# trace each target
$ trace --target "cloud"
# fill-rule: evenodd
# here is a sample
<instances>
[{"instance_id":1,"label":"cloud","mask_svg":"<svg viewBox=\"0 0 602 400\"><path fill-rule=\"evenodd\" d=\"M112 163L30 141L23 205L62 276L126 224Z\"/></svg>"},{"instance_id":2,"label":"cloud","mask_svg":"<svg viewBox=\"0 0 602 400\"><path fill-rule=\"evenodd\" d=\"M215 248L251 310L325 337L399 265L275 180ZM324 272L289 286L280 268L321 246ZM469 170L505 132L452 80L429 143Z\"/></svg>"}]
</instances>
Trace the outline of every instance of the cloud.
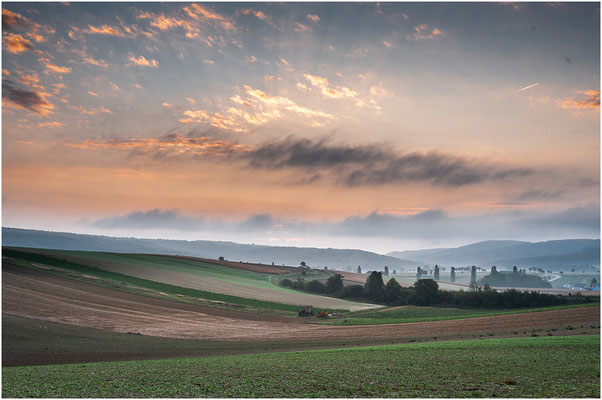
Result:
<instances>
[{"instance_id":1,"label":"cloud","mask_svg":"<svg viewBox=\"0 0 602 400\"><path fill-rule=\"evenodd\" d=\"M22 36L18 34L5 34L3 38L4 45L4 49L8 51L9 53L14 54L19 54L29 50L33 49L33 44Z\"/></svg>"},{"instance_id":2,"label":"cloud","mask_svg":"<svg viewBox=\"0 0 602 400\"><path fill-rule=\"evenodd\" d=\"M297 32L311 32L312 30L312 28L303 24L299 23L296 23L295 25L295 29L293 29Z\"/></svg>"},{"instance_id":3,"label":"cloud","mask_svg":"<svg viewBox=\"0 0 602 400\"><path fill-rule=\"evenodd\" d=\"M211 137L185 137L179 134L170 134L153 138L127 139L88 140L81 142L65 142L64 144L69 147L87 150L99 150L106 149L127 150L133 152L134 156L159 158L189 156L228 156L235 153L247 151L247 146L223 140L217 140Z\"/></svg>"},{"instance_id":4,"label":"cloud","mask_svg":"<svg viewBox=\"0 0 602 400\"><path fill-rule=\"evenodd\" d=\"M27 31L24 35L38 43L46 41L46 37L41 34L49 35L56 32L53 28L35 23L20 14L8 10L3 8L2 11L2 17L3 31ZM20 39L12 39L16 41Z\"/></svg>"},{"instance_id":5,"label":"cloud","mask_svg":"<svg viewBox=\"0 0 602 400\"><path fill-rule=\"evenodd\" d=\"M357 97L358 93L351 89L345 87L329 86L329 81L325 78L308 74L304 74L304 77L314 86L318 87L321 91L324 97L333 99L348 98L353 98Z\"/></svg>"},{"instance_id":6,"label":"cloud","mask_svg":"<svg viewBox=\"0 0 602 400\"><path fill-rule=\"evenodd\" d=\"M2 24L3 30L7 31L11 31L19 29L26 28L30 24L30 20L17 13L8 10L3 8L2 11Z\"/></svg>"},{"instance_id":7,"label":"cloud","mask_svg":"<svg viewBox=\"0 0 602 400\"><path fill-rule=\"evenodd\" d=\"M225 17L206 8L196 3L194 3L189 6L182 8L191 18L215 22L224 29L229 30L234 30L235 28L234 24L230 20Z\"/></svg>"},{"instance_id":8,"label":"cloud","mask_svg":"<svg viewBox=\"0 0 602 400\"><path fill-rule=\"evenodd\" d=\"M105 35L110 36L121 37L125 37L126 35L124 32L119 29L113 27L108 25L103 25L99 27L94 27L96 26L89 25L87 29L83 31L84 33L93 34Z\"/></svg>"},{"instance_id":9,"label":"cloud","mask_svg":"<svg viewBox=\"0 0 602 400\"><path fill-rule=\"evenodd\" d=\"M48 75L51 73L64 74L71 73L72 69L68 67L61 67L54 64L48 59L46 58L40 58L39 61L45 66L46 70L45 69L45 74Z\"/></svg>"},{"instance_id":10,"label":"cloud","mask_svg":"<svg viewBox=\"0 0 602 400\"><path fill-rule=\"evenodd\" d=\"M320 17L317 15L312 14L308 14L307 17L308 20L314 23L318 23L316 22L320 21Z\"/></svg>"},{"instance_id":11,"label":"cloud","mask_svg":"<svg viewBox=\"0 0 602 400\"><path fill-rule=\"evenodd\" d=\"M83 62L86 64L102 67L107 69L108 65L105 61L101 60L97 60L91 57L88 56L84 56L86 57L83 57Z\"/></svg>"},{"instance_id":12,"label":"cloud","mask_svg":"<svg viewBox=\"0 0 602 400\"><path fill-rule=\"evenodd\" d=\"M434 152L426 153L398 153L383 145L353 145L332 144L326 139L318 140L289 138L285 140L265 143L239 156L248 161L250 166L267 169L296 168L305 169L311 172L318 168L330 169L340 183L349 186L361 186L395 184L413 182L455 187L492 181L498 181L526 176L536 172L527 168L515 168L482 163L459 157Z\"/></svg>"},{"instance_id":13,"label":"cloud","mask_svg":"<svg viewBox=\"0 0 602 400\"><path fill-rule=\"evenodd\" d=\"M48 102L45 97L50 94L40 91L33 91L17 88L13 82L7 79L3 79L2 91L3 103L5 99L12 106L16 108L25 109L32 111L41 116L46 116L52 113L52 109L54 109L54 105Z\"/></svg>"},{"instance_id":14,"label":"cloud","mask_svg":"<svg viewBox=\"0 0 602 400\"><path fill-rule=\"evenodd\" d=\"M129 59L132 63L127 65L133 65L147 67L157 68L159 63L155 60L154 59L148 60L143 56L141 54L138 58L133 55L129 55Z\"/></svg>"},{"instance_id":15,"label":"cloud","mask_svg":"<svg viewBox=\"0 0 602 400\"><path fill-rule=\"evenodd\" d=\"M417 40L424 40L435 39L443 33L437 28L432 28L425 24L414 27L414 33L410 36Z\"/></svg>"},{"instance_id":16,"label":"cloud","mask_svg":"<svg viewBox=\"0 0 602 400\"><path fill-rule=\"evenodd\" d=\"M176 209L155 209L143 211L135 211L125 214L84 222L94 227L106 229L166 229L186 232L197 231L207 231L213 234L243 232L252 233L254 238L261 233L274 237L284 238L289 237L318 236L328 238L344 237L405 239L425 242L448 241L463 241L467 243L485 240L507 239L520 240L544 240L580 237L599 237L600 225L600 209L594 205L546 211L537 210L455 216L440 209L427 209L417 213L399 216L383 213L376 210L366 215L353 215L341 220L317 222L276 218L269 213L253 214L237 221L232 221L216 218L188 216L181 213Z\"/></svg>"},{"instance_id":17,"label":"cloud","mask_svg":"<svg viewBox=\"0 0 602 400\"><path fill-rule=\"evenodd\" d=\"M39 122L38 127L43 128L52 128L64 126L64 124L56 121L51 121L53 122L48 122L40 123Z\"/></svg>"},{"instance_id":18,"label":"cloud","mask_svg":"<svg viewBox=\"0 0 602 400\"><path fill-rule=\"evenodd\" d=\"M238 13L241 15L249 15L254 16L259 19L262 20L268 19L267 18L267 16L262 12L249 9L243 9L245 10L240 10Z\"/></svg>"},{"instance_id":19,"label":"cloud","mask_svg":"<svg viewBox=\"0 0 602 400\"><path fill-rule=\"evenodd\" d=\"M132 229L148 229L163 228L187 231L192 231L200 229L202 225L202 220L184 216L183 217L177 209L170 209L164 210L156 208L148 211L134 211L127 214L104 218L92 222L90 225L98 228L111 229L117 229L121 228Z\"/></svg>"},{"instance_id":20,"label":"cloud","mask_svg":"<svg viewBox=\"0 0 602 400\"><path fill-rule=\"evenodd\" d=\"M579 96L575 96L567 99L558 101L558 104L561 108L573 111L574 115L580 115L580 111L588 109L598 112L600 111L600 90L586 90L584 91L577 91L579 94Z\"/></svg>"},{"instance_id":21,"label":"cloud","mask_svg":"<svg viewBox=\"0 0 602 400\"><path fill-rule=\"evenodd\" d=\"M90 90L88 90L88 94L92 95L91 96L97 97L101 96L99 94Z\"/></svg>"}]
</instances>

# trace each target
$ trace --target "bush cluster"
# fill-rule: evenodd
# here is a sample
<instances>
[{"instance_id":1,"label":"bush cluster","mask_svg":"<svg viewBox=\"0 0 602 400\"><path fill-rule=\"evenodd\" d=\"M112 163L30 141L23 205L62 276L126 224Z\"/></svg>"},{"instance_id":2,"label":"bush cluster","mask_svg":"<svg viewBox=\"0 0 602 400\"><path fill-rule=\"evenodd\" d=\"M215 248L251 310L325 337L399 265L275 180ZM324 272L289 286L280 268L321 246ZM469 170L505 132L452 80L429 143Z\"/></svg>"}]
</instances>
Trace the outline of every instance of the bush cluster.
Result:
<instances>
[{"instance_id":1,"label":"bush cluster","mask_svg":"<svg viewBox=\"0 0 602 400\"><path fill-rule=\"evenodd\" d=\"M292 282L292 287L298 289L315 293L328 294L338 297L371 302L393 306L399 305L442 306L486 308L494 309L499 308L505 309L552 306L570 303L580 303L593 301L589 297L577 296L570 298L559 295L553 295L535 292L521 291L515 289L499 292L487 286L468 291L447 291L439 290L438 284L432 279L418 279L412 287L404 288L393 278L384 284L381 272L371 272L364 286L358 284L343 286L341 274L335 274L324 283L317 280Z\"/></svg>"}]
</instances>

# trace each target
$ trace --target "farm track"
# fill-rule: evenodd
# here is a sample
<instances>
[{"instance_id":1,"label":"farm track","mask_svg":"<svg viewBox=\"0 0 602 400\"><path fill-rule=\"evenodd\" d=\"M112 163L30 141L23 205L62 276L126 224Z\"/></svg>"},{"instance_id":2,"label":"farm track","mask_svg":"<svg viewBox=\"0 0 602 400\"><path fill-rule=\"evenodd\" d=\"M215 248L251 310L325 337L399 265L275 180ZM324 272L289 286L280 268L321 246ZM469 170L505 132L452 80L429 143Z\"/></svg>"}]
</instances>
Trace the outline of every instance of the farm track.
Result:
<instances>
[{"instance_id":1,"label":"farm track","mask_svg":"<svg viewBox=\"0 0 602 400\"><path fill-rule=\"evenodd\" d=\"M294 305L311 305L322 308L356 311L382 307L377 305L349 301L341 299L289 290L276 287L272 290L265 289L187 273L165 270L157 268L103 260L72 255L51 253L43 250L18 248L18 250L31 253L44 255L108 271L182 287L247 298Z\"/></svg>"}]
</instances>

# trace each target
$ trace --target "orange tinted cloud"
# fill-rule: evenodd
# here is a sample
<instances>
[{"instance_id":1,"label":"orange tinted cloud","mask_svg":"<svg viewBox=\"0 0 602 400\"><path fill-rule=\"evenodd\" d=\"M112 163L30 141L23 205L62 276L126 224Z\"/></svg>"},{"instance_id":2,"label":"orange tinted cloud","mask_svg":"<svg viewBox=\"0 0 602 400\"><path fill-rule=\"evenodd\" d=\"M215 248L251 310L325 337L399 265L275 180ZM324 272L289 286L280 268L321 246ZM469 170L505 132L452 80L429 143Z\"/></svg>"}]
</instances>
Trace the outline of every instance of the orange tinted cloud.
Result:
<instances>
[{"instance_id":1,"label":"orange tinted cloud","mask_svg":"<svg viewBox=\"0 0 602 400\"><path fill-rule=\"evenodd\" d=\"M304 74L304 77L314 86L319 87L324 97L335 99L346 98L352 98L357 97L358 93L348 88L344 87L329 86L328 79L308 74Z\"/></svg>"},{"instance_id":2,"label":"orange tinted cloud","mask_svg":"<svg viewBox=\"0 0 602 400\"><path fill-rule=\"evenodd\" d=\"M15 54L19 54L28 50L31 50L33 47L32 43L19 34L14 34L5 34L3 40L4 44L4 48L10 53Z\"/></svg>"},{"instance_id":3,"label":"orange tinted cloud","mask_svg":"<svg viewBox=\"0 0 602 400\"><path fill-rule=\"evenodd\" d=\"M88 93L92 96L97 97L101 96L99 94L90 90L88 90Z\"/></svg>"},{"instance_id":4,"label":"orange tinted cloud","mask_svg":"<svg viewBox=\"0 0 602 400\"><path fill-rule=\"evenodd\" d=\"M101 60L96 60L91 57L86 57L88 56L84 57L83 58L84 63L91 65L98 66L105 68L109 67L108 66L108 65L105 61Z\"/></svg>"},{"instance_id":5,"label":"orange tinted cloud","mask_svg":"<svg viewBox=\"0 0 602 400\"><path fill-rule=\"evenodd\" d=\"M2 22L4 30L10 30L15 29L21 27L26 27L30 22L29 20L18 13L12 12L8 10L3 8L2 11Z\"/></svg>"},{"instance_id":6,"label":"orange tinted cloud","mask_svg":"<svg viewBox=\"0 0 602 400\"><path fill-rule=\"evenodd\" d=\"M39 122L38 127L43 128L52 128L64 126L64 124L56 121L51 121L53 122L48 122L40 123Z\"/></svg>"},{"instance_id":7,"label":"orange tinted cloud","mask_svg":"<svg viewBox=\"0 0 602 400\"><path fill-rule=\"evenodd\" d=\"M599 112L600 110L600 90L587 90L585 91L577 91L581 96L577 96L564 100L558 102L559 106L564 109L573 110L575 115L580 115L579 111L585 109L590 109Z\"/></svg>"},{"instance_id":8,"label":"orange tinted cloud","mask_svg":"<svg viewBox=\"0 0 602 400\"><path fill-rule=\"evenodd\" d=\"M97 27L90 25L89 25L87 30L83 31L86 33L91 34L97 34L113 36L120 37L126 37L125 33L118 29L108 25L102 25L101 27Z\"/></svg>"},{"instance_id":9,"label":"orange tinted cloud","mask_svg":"<svg viewBox=\"0 0 602 400\"><path fill-rule=\"evenodd\" d=\"M239 10L239 14L244 15L251 15L261 20L264 20L268 17L262 12L249 9Z\"/></svg>"},{"instance_id":10,"label":"orange tinted cloud","mask_svg":"<svg viewBox=\"0 0 602 400\"><path fill-rule=\"evenodd\" d=\"M60 67L52 63L49 59L45 58L40 58L39 61L43 63L46 67L45 74L53 73L62 74L66 74L72 72L71 68L67 67Z\"/></svg>"},{"instance_id":11,"label":"orange tinted cloud","mask_svg":"<svg viewBox=\"0 0 602 400\"><path fill-rule=\"evenodd\" d=\"M421 40L434 39L443 34L439 29L435 28L430 28L427 24L423 24L415 27L414 30L415 31L412 36L415 40Z\"/></svg>"},{"instance_id":12,"label":"orange tinted cloud","mask_svg":"<svg viewBox=\"0 0 602 400\"><path fill-rule=\"evenodd\" d=\"M65 143L66 146L82 149L106 149L137 150L136 154L140 156L156 154L160 152L169 155L213 155L219 156L230 155L237 152L248 151L249 147L244 145L237 144L229 141L215 140L211 137L184 137L178 134L162 136L156 138L130 139L110 139L103 141L88 140L83 142L75 143Z\"/></svg>"},{"instance_id":13,"label":"orange tinted cloud","mask_svg":"<svg viewBox=\"0 0 602 400\"><path fill-rule=\"evenodd\" d=\"M198 4L194 3L188 7L184 7L182 10L190 17L197 20L202 19L216 22L225 29L230 30L235 29L234 24L228 19L223 16L208 9Z\"/></svg>"},{"instance_id":14,"label":"orange tinted cloud","mask_svg":"<svg viewBox=\"0 0 602 400\"><path fill-rule=\"evenodd\" d=\"M134 65L147 67L151 67L155 68L158 67L158 63L155 59L147 60L144 56L140 55L140 56L136 58L136 57L132 55L128 58L133 64L130 65Z\"/></svg>"},{"instance_id":15,"label":"orange tinted cloud","mask_svg":"<svg viewBox=\"0 0 602 400\"><path fill-rule=\"evenodd\" d=\"M318 23L316 22L320 21L320 17L318 15L308 14L307 17L308 20L314 23Z\"/></svg>"}]
</instances>

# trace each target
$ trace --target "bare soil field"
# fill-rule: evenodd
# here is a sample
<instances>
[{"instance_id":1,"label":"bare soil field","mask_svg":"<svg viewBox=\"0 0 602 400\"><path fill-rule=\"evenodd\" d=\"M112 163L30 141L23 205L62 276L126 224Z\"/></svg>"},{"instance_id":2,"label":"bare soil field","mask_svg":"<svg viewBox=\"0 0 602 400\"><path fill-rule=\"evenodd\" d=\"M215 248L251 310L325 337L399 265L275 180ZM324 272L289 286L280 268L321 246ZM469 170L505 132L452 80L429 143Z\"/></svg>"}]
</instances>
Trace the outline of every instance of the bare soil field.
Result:
<instances>
[{"instance_id":1,"label":"bare soil field","mask_svg":"<svg viewBox=\"0 0 602 400\"><path fill-rule=\"evenodd\" d=\"M211 292L267 301L296 305L310 305L321 308L356 311L381 307L373 304L354 302L346 300L296 291L295 290L276 287L271 290L195 275L180 272L163 270L156 268L147 268L143 266L109 261L72 255L61 254L60 256L40 250L30 249L20 249L18 250L39 254L45 254L72 262L127 275L178 286Z\"/></svg>"},{"instance_id":2,"label":"bare soil field","mask_svg":"<svg viewBox=\"0 0 602 400\"><path fill-rule=\"evenodd\" d=\"M231 341L268 341L348 339L368 339L375 340L406 339L420 337L465 337L482 334L510 335L537 329L572 330L576 328L586 331L599 331L600 321L600 307L593 307L457 320L370 326L333 326L313 324L300 319L259 316L166 301L130 294L8 265L3 265L3 312L12 315L110 331L174 338Z\"/></svg>"}]
</instances>

